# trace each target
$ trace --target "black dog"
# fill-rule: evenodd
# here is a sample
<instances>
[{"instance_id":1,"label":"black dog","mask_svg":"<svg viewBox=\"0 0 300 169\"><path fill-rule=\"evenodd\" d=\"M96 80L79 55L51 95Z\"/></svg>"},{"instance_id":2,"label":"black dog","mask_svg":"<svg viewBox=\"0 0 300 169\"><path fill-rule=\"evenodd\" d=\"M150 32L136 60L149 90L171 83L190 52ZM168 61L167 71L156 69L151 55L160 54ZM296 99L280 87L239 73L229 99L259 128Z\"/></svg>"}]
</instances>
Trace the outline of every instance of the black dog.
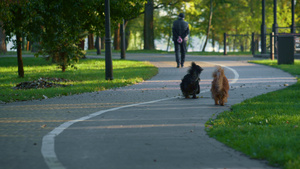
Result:
<instances>
[{"instance_id":1,"label":"black dog","mask_svg":"<svg viewBox=\"0 0 300 169\"><path fill-rule=\"evenodd\" d=\"M189 95L193 95L193 98L196 98L196 94L199 94L200 92L200 84L199 86L200 79L199 77L201 73L203 70L200 66L196 65L193 61L189 70L188 69L188 74L186 74L182 80L180 87L182 92L185 97L185 98L189 98Z\"/></svg>"}]
</instances>

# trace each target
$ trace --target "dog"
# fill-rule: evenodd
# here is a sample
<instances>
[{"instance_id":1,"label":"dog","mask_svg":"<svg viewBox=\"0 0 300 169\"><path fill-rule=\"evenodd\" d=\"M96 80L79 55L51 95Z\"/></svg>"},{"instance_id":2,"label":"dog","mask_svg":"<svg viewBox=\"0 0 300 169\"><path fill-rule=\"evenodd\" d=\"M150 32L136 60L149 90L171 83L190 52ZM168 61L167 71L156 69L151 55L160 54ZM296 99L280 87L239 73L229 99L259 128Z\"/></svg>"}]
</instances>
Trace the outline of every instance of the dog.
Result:
<instances>
[{"instance_id":1,"label":"dog","mask_svg":"<svg viewBox=\"0 0 300 169\"><path fill-rule=\"evenodd\" d=\"M183 77L182 81L180 84L180 86L182 93L185 97L185 98L189 98L190 95L193 95L193 98L196 98L196 94L199 94L200 92L200 84L199 86L200 79L199 77L201 73L203 70L200 66L195 64L195 62L192 62L187 74Z\"/></svg>"},{"instance_id":2,"label":"dog","mask_svg":"<svg viewBox=\"0 0 300 169\"><path fill-rule=\"evenodd\" d=\"M224 105L227 101L227 99L229 96L228 92L229 90L229 85L228 80L224 73L224 69L220 66L217 66L215 71L214 71L212 75L213 79L211 88L212 98L214 99L215 103L215 105L219 105L224 106Z\"/></svg>"}]
</instances>

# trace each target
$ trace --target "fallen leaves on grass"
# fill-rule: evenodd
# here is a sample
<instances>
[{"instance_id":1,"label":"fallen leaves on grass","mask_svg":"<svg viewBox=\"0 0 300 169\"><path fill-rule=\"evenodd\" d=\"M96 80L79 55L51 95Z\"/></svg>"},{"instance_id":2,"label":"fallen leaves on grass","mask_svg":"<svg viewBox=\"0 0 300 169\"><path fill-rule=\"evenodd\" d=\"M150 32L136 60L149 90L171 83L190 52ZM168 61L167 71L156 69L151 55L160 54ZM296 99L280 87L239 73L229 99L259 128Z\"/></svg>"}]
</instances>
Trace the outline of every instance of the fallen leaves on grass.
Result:
<instances>
[{"instance_id":1,"label":"fallen leaves on grass","mask_svg":"<svg viewBox=\"0 0 300 169\"><path fill-rule=\"evenodd\" d=\"M17 84L15 88L14 86L13 89L19 90L20 89L37 89L42 88L59 87L65 87L69 85L57 84L54 82L66 82L71 81L66 79L60 78L46 78L42 77L37 80L31 81L22 82Z\"/></svg>"}]
</instances>

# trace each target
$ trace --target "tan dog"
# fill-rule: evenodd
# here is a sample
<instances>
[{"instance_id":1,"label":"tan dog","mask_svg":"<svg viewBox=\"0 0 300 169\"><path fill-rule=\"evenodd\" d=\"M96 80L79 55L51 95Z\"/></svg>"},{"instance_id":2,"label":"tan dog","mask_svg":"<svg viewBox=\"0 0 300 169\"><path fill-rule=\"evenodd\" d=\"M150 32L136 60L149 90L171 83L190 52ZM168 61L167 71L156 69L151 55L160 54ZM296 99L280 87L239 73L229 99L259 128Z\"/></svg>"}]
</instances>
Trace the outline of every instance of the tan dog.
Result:
<instances>
[{"instance_id":1,"label":"tan dog","mask_svg":"<svg viewBox=\"0 0 300 169\"><path fill-rule=\"evenodd\" d=\"M213 100L214 98L215 104L215 105L219 105L224 106L224 105L227 101L228 96L229 97L228 93L229 87L228 79L226 77L224 73L224 69L220 66L217 66L216 70L212 73L213 78L211 90Z\"/></svg>"}]
</instances>

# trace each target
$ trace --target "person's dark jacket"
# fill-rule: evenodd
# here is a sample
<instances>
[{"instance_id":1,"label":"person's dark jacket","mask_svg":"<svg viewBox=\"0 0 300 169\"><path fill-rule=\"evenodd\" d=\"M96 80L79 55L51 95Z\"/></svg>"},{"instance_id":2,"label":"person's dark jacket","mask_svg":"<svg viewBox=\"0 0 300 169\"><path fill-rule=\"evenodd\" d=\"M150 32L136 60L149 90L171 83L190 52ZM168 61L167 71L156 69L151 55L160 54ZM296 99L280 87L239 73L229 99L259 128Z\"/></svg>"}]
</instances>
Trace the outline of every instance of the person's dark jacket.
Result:
<instances>
[{"instance_id":1,"label":"person's dark jacket","mask_svg":"<svg viewBox=\"0 0 300 169\"><path fill-rule=\"evenodd\" d=\"M185 21L184 20L182 17L178 17L178 18L175 22L174 20L172 29L173 37L173 41L177 41L179 35L183 39L187 39L187 35L189 34L189 26L187 22Z\"/></svg>"}]
</instances>

